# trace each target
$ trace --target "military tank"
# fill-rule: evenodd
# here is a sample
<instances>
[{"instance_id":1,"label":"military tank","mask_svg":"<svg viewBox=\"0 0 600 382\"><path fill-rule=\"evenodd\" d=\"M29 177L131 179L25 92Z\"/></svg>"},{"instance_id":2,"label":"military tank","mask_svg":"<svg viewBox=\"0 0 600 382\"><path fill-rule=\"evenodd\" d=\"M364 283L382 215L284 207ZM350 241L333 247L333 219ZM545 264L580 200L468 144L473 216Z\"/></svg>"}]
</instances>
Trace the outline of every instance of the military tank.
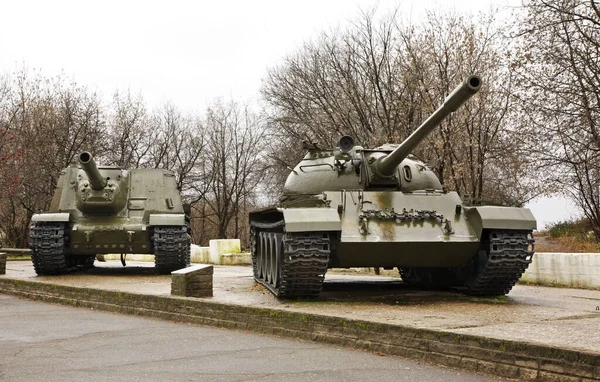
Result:
<instances>
[{"instance_id":1,"label":"military tank","mask_svg":"<svg viewBox=\"0 0 600 382\"><path fill-rule=\"evenodd\" d=\"M287 178L279 205L250 213L250 237L254 279L280 298L307 298L319 296L326 271L331 268L372 267L388 269L398 268L400 275L405 282L421 286L455 288L469 295L492 296L507 294L531 262L534 248L533 231L536 227L536 221L529 209L497 206L467 206L456 192L447 191L430 168L411 154L415 147L449 115L480 90L482 82L478 76L470 76L453 91L436 111L399 145L388 144L372 149L357 146L350 136L341 137L337 148L323 150L309 144L308 152Z\"/></svg>"},{"instance_id":2,"label":"military tank","mask_svg":"<svg viewBox=\"0 0 600 382\"><path fill-rule=\"evenodd\" d=\"M190 243L189 226L173 172L161 169L126 169L114 166L97 166L90 152L81 152L78 157L79 165L73 165L61 171L49 211L33 215L29 235L32 261L37 275L52 275L65 273L73 267L92 266L97 254L121 254L121 261L125 266L125 254L154 254L156 270L161 274L189 266L190 260Z\"/></svg>"}]
</instances>

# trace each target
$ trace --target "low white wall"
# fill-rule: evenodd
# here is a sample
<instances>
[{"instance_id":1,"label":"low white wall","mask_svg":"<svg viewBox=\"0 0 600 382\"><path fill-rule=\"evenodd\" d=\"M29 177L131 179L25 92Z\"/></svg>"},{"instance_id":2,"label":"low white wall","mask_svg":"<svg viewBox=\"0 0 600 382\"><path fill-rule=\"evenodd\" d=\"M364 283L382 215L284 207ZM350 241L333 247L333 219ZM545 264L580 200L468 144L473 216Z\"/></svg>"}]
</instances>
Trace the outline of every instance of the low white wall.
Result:
<instances>
[{"instance_id":1,"label":"low white wall","mask_svg":"<svg viewBox=\"0 0 600 382\"><path fill-rule=\"evenodd\" d=\"M241 244L239 239L220 239L218 240L209 240L210 247L201 247L192 243L190 250L190 257L191 263L211 264L222 265L251 265L251 257L249 253L242 253L240 250ZM126 261L143 261L154 262L154 255L132 254L126 254ZM107 260L120 260L120 254L108 254L103 256Z\"/></svg>"},{"instance_id":2,"label":"low white wall","mask_svg":"<svg viewBox=\"0 0 600 382\"><path fill-rule=\"evenodd\" d=\"M209 241L210 255L210 263L215 264L222 264L222 255L233 253L241 253L241 243L239 239L214 239Z\"/></svg>"},{"instance_id":3,"label":"low white wall","mask_svg":"<svg viewBox=\"0 0 600 382\"><path fill-rule=\"evenodd\" d=\"M208 247L203 247L193 244L191 246L191 252L190 257L191 263L197 263L206 264L210 263L210 248Z\"/></svg>"},{"instance_id":4,"label":"low white wall","mask_svg":"<svg viewBox=\"0 0 600 382\"><path fill-rule=\"evenodd\" d=\"M221 265L252 265L251 253L245 253L241 252L239 253L235 253L223 254L220 260Z\"/></svg>"},{"instance_id":5,"label":"low white wall","mask_svg":"<svg viewBox=\"0 0 600 382\"><path fill-rule=\"evenodd\" d=\"M578 288L600 288L600 253L543 253L534 253L532 262L522 277L520 281L530 283L563 286Z\"/></svg>"},{"instance_id":6,"label":"low white wall","mask_svg":"<svg viewBox=\"0 0 600 382\"><path fill-rule=\"evenodd\" d=\"M126 254L125 259L126 262L129 261L152 262L154 262L154 255L144 254ZM121 256L120 254L104 254L103 256L105 260L120 260Z\"/></svg>"}]
</instances>

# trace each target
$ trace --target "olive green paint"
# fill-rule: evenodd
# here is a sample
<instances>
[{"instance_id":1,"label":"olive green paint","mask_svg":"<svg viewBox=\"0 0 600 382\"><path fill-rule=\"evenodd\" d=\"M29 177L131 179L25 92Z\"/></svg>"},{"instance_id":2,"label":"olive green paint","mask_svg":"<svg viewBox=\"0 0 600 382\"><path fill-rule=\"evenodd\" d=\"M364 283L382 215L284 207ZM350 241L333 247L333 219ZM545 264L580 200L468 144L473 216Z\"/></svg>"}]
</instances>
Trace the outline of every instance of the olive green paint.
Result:
<instances>
[{"instance_id":1,"label":"olive green paint","mask_svg":"<svg viewBox=\"0 0 600 382\"><path fill-rule=\"evenodd\" d=\"M465 264L479 252L484 229L531 230L536 229L536 220L528 209L507 207L467 207L457 193L445 190L433 172L427 165L410 154L444 119L480 90L482 82L478 76L470 76L445 99L442 105L399 145L388 144L372 149L354 146L352 138L344 137L338 148L322 150L311 144L303 160L290 172L284 187L284 196L278 206L256 211L250 214L250 222L271 222L284 220L288 232L325 231L333 233L329 267L457 267ZM402 218L390 219L384 216L397 216L402 213Z\"/></svg>"},{"instance_id":2,"label":"olive green paint","mask_svg":"<svg viewBox=\"0 0 600 382\"><path fill-rule=\"evenodd\" d=\"M69 246L70 254L78 255L93 254L122 253L153 254L150 233L151 220L153 225L185 225L184 212L179 191L172 171L160 169L125 169L120 167L96 166L88 152L79 156L90 160L80 161L81 165L72 165L61 172L49 212L32 215L32 221L68 221L70 230Z\"/></svg>"}]
</instances>

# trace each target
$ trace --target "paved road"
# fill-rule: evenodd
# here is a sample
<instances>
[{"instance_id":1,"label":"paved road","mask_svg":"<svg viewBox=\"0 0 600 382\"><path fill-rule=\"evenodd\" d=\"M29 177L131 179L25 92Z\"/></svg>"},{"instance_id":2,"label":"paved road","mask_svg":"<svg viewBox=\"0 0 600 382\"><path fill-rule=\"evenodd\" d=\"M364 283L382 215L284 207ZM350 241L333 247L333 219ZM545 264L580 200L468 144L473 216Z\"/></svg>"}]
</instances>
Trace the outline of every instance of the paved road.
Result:
<instances>
[{"instance_id":1,"label":"paved road","mask_svg":"<svg viewBox=\"0 0 600 382\"><path fill-rule=\"evenodd\" d=\"M214 297L209 300L221 303L280 309L297 312L318 314L429 329L555 346L561 348L600 352L600 291L520 285L515 286L507 297L487 299L475 298L448 291L423 290L409 287L397 278L381 276L361 276L328 272L321 297L312 301L280 301L253 280L250 266L215 266L214 283ZM30 261L9 261L7 265L7 273L4 277L37 282L156 295L170 295L171 276L154 274L153 263L128 262L128 266L124 268L119 261L96 262L97 267L86 271L60 276L36 277Z\"/></svg>"},{"instance_id":2,"label":"paved road","mask_svg":"<svg viewBox=\"0 0 600 382\"><path fill-rule=\"evenodd\" d=\"M0 380L5 381L165 381L321 381L499 381L494 378L446 368L442 368L401 359L313 343L290 340L241 332L174 323L145 318L120 315L29 301L0 294Z\"/></svg>"},{"instance_id":3,"label":"paved road","mask_svg":"<svg viewBox=\"0 0 600 382\"><path fill-rule=\"evenodd\" d=\"M268 308L273 308L305 313L318 314L458 333L521 341L598 353L600 349L600 290L590 290L516 285L506 297L487 299L470 297L449 291L424 290L407 286L397 278L381 276L361 276L328 272L321 297L312 301L279 301L265 289L253 282L251 266L215 266L213 302ZM82 272L59 276L36 277L30 261L9 261L5 277L29 281L155 295L169 295L171 288L171 276L154 274L153 263L129 262L124 269L119 261L96 262L96 268Z\"/></svg>"}]
</instances>

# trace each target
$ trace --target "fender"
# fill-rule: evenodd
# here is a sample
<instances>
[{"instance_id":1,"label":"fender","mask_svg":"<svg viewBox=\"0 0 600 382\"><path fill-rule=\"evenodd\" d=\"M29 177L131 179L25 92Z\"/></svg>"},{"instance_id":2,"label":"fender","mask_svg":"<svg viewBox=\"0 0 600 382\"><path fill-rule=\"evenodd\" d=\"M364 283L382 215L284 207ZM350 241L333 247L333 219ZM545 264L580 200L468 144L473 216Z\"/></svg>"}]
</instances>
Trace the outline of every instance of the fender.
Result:
<instances>
[{"instance_id":1,"label":"fender","mask_svg":"<svg viewBox=\"0 0 600 382\"><path fill-rule=\"evenodd\" d=\"M32 222L69 222L70 218L70 214L68 213L42 213L38 214L34 214L31 219Z\"/></svg>"},{"instance_id":2,"label":"fender","mask_svg":"<svg viewBox=\"0 0 600 382\"><path fill-rule=\"evenodd\" d=\"M336 209L330 208L279 208L278 211L283 213L285 224L286 232L303 232L326 231L341 231L341 221Z\"/></svg>"},{"instance_id":3,"label":"fender","mask_svg":"<svg viewBox=\"0 0 600 382\"><path fill-rule=\"evenodd\" d=\"M534 216L529 209L525 208L490 206L481 206L466 209L466 215L467 219L479 238L484 229L497 229L520 230L533 230L537 229L537 223Z\"/></svg>"},{"instance_id":4,"label":"fender","mask_svg":"<svg viewBox=\"0 0 600 382\"><path fill-rule=\"evenodd\" d=\"M185 226L185 214L149 214L149 226Z\"/></svg>"}]
</instances>

